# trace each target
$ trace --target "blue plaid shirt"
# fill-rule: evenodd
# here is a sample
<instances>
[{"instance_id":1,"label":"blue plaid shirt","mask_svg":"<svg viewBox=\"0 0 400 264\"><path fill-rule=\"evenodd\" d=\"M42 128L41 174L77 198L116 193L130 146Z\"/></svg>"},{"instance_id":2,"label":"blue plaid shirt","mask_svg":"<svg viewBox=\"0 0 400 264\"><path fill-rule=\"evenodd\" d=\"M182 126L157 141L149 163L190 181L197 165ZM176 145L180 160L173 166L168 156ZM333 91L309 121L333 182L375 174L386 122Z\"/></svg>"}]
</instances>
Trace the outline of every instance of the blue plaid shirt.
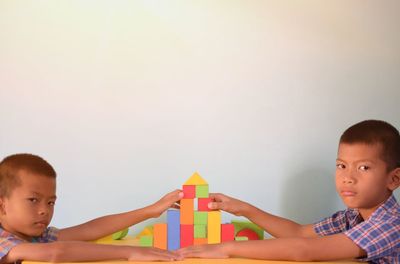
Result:
<instances>
[{"instance_id":1,"label":"blue plaid shirt","mask_svg":"<svg viewBox=\"0 0 400 264\"><path fill-rule=\"evenodd\" d=\"M400 264L400 206L392 194L385 203L380 206L365 222L359 213L356 209L349 209L339 212L314 224L314 229L317 234L324 236L343 233L367 253L367 257L359 260L364 261L368 261L372 263L383 263Z\"/></svg>"},{"instance_id":2,"label":"blue plaid shirt","mask_svg":"<svg viewBox=\"0 0 400 264\"><path fill-rule=\"evenodd\" d=\"M0 260L5 256L6 256L11 249L17 245L21 243L25 243L28 242L18 237L7 231L5 231L0 225ZM58 236L58 229L54 227L48 227L40 237L34 237L32 241L29 242L36 243L44 243L53 242L57 240Z\"/></svg>"}]
</instances>

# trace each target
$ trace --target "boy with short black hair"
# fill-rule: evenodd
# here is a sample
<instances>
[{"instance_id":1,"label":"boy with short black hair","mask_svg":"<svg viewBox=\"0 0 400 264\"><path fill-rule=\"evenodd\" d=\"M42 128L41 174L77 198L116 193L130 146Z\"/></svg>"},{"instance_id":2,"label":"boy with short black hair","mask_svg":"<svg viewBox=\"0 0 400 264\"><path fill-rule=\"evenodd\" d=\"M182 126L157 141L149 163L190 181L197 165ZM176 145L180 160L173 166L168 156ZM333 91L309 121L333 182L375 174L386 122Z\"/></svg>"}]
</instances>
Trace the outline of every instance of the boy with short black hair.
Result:
<instances>
[{"instance_id":1,"label":"boy with short black hair","mask_svg":"<svg viewBox=\"0 0 400 264\"><path fill-rule=\"evenodd\" d=\"M177 253L154 248L147 248L128 246L101 245L82 241L92 241L128 227L149 218L156 217L170 207L176 207L175 203L181 199L183 194L179 189L164 196L157 202L149 206L129 212L101 217L80 225L62 229L58 229L48 226L52 218L56 197L56 173L50 164L40 157L30 154L15 154L4 159L0 164L0 263L11 263L23 260L45 261L54 262L87 261L117 259L134 260L161 260L165 261L182 259Z\"/></svg>"},{"instance_id":2,"label":"boy with short black hair","mask_svg":"<svg viewBox=\"0 0 400 264\"><path fill-rule=\"evenodd\" d=\"M374 120L366 120L352 126L345 131L340 139L336 164L336 189L348 209L337 213L314 224L301 225L287 219L269 214L245 202L220 194L212 194L213 201L208 205L212 209L220 209L239 216L245 216L278 239L271 239L260 241L228 242L216 245L204 245L184 248L179 251L186 257L223 258L234 256L260 259L281 260L314 261L358 258L357 259L374 263L400 263L400 207L392 193L400 184L400 136L397 129L384 121Z\"/></svg>"}]
</instances>

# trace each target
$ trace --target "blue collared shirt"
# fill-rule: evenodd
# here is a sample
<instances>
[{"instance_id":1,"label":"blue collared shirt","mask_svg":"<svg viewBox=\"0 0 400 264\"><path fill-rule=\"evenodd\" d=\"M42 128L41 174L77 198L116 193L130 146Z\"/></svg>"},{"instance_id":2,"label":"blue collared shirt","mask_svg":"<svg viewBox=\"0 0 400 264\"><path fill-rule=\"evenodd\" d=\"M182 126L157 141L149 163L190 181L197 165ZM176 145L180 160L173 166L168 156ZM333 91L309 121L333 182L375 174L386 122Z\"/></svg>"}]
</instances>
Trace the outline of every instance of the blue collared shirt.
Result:
<instances>
[{"instance_id":1,"label":"blue collared shirt","mask_svg":"<svg viewBox=\"0 0 400 264\"><path fill-rule=\"evenodd\" d=\"M359 260L364 261L368 261L372 263L394 263L400 264L400 206L392 194L368 219L364 221L357 209L349 209L337 212L337 213L314 224L314 229L317 234L324 236L342 233L344 234L367 253L367 257Z\"/></svg>"}]
</instances>

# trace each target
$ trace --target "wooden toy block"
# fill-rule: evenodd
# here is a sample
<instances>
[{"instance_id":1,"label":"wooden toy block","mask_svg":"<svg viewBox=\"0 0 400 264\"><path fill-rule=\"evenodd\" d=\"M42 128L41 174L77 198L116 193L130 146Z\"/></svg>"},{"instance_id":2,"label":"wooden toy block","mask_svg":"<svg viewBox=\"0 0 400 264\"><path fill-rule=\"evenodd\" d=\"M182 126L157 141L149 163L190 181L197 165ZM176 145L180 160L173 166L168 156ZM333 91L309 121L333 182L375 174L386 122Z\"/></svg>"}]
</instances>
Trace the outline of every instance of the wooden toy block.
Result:
<instances>
[{"instance_id":1,"label":"wooden toy block","mask_svg":"<svg viewBox=\"0 0 400 264\"><path fill-rule=\"evenodd\" d=\"M221 212L219 211L211 211L209 212L208 213L208 231L207 235L208 239L208 244L213 244L222 242L221 241Z\"/></svg>"},{"instance_id":2,"label":"wooden toy block","mask_svg":"<svg viewBox=\"0 0 400 264\"><path fill-rule=\"evenodd\" d=\"M221 224L221 242L232 241L235 239L234 225L232 224Z\"/></svg>"},{"instance_id":3,"label":"wooden toy block","mask_svg":"<svg viewBox=\"0 0 400 264\"><path fill-rule=\"evenodd\" d=\"M154 237L153 246L157 248L163 249L167 249L167 224L163 223L159 223L161 224L155 224L154 227Z\"/></svg>"},{"instance_id":4,"label":"wooden toy block","mask_svg":"<svg viewBox=\"0 0 400 264\"><path fill-rule=\"evenodd\" d=\"M181 224L181 239L180 244L181 248L193 245L194 239L194 225L185 225Z\"/></svg>"},{"instance_id":5,"label":"wooden toy block","mask_svg":"<svg viewBox=\"0 0 400 264\"><path fill-rule=\"evenodd\" d=\"M208 208L208 203L210 203L212 201L211 198L198 198L198 211L210 211L212 210Z\"/></svg>"},{"instance_id":6,"label":"wooden toy block","mask_svg":"<svg viewBox=\"0 0 400 264\"><path fill-rule=\"evenodd\" d=\"M207 236L207 230L206 225L194 225L194 238L206 238Z\"/></svg>"},{"instance_id":7,"label":"wooden toy block","mask_svg":"<svg viewBox=\"0 0 400 264\"><path fill-rule=\"evenodd\" d=\"M208 183L196 172L183 184L186 185L207 185Z\"/></svg>"},{"instance_id":8,"label":"wooden toy block","mask_svg":"<svg viewBox=\"0 0 400 264\"><path fill-rule=\"evenodd\" d=\"M193 246L194 245L200 245L207 244L208 241L207 238L194 238Z\"/></svg>"},{"instance_id":9,"label":"wooden toy block","mask_svg":"<svg viewBox=\"0 0 400 264\"><path fill-rule=\"evenodd\" d=\"M249 241L250 240L260 240L260 239L257 233L253 230L249 228L245 228L241 230L235 234L240 237L247 237Z\"/></svg>"},{"instance_id":10,"label":"wooden toy block","mask_svg":"<svg viewBox=\"0 0 400 264\"><path fill-rule=\"evenodd\" d=\"M196 198L196 186L194 185L183 185L182 188L184 194L183 198L186 199L191 199Z\"/></svg>"},{"instance_id":11,"label":"wooden toy block","mask_svg":"<svg viewBox=\"0 0 400 264\"><path fill-rule=\"evenodd\" d=\"M249 221L243 220L232 220L231 223L234 224L235 228L235 236L237 236L237 233L241 230L245 228L248 228L256 232L260 240L263 240L264 238L264 230L257 225Z\"/></svg>"},{"instance_id":12,"label":"wooden toy block","mask_svg":"<svg viewBox=\"0 0 400 264\"><path fill-rule=\"evenodd\" d=\"M235 237L235 241L246 241L249 239L247 237L243 237L237 236L239 237Z\"/></svg>"},{"instance_id":13,"label":"wooden toy block","mask_svg":"<svg viewBox=\"0 0 400 264\"><path fill-rule=\"evenodd\" d=\"M167 213L167 246L168 250L176 250L180 248L180 211L176 210L168 210Z\"/></svg>"},{"instance_id":14,"label":"wooden toy block","mask_svg":"<svg viewBox=\"0 0 400 264\"><path fill-rule=\"evenodd\" d=\"M195 192L196 198L208 198L209 196L209 186L207 185L197 185L195 186L196 188Z\"/></svg>"},{"instance_id":15,"label":"wooden toy block","mask_svg":"<svg viewBox=\"0 0 400 264\"><path fill-rule=\"evenodd\" d=\"M142 236L147 235L153 235L153 226L151 225L147 226L135 237L138 239Z\"/></svg>"},{"instance_id":16,"label":"wooden toy block","mask_svg":"<svg viewBox=\"0 0 400 264\"><path fill-rule=\"evenodd\" d=\"M180 204L180 210L181 214L180 217L180 223L184 225L193 225L194 221L194 199L181 199Z\"/></svg>"},{"instance_id":17,"label":"wooden toy block","mask_svg":"<svg viewBox=\"0 0 400 264\"><path fill-rule=\"evenodd\" d=\"M153 245L153 236L149 235L144 236L140 237L139 244L140 246L145 247L152 247Z\"/></svg>"},{"instance_id":18,"label":"wooden toy block","mask_svg":"<svg viewBox=\"0 0 400 264\"><path fill-rule=\"evenodd\" d=\"M207 225L208 213L206 212L195 211L194 214L194 224L197 225Z\"/></svg>"}]
</instances>

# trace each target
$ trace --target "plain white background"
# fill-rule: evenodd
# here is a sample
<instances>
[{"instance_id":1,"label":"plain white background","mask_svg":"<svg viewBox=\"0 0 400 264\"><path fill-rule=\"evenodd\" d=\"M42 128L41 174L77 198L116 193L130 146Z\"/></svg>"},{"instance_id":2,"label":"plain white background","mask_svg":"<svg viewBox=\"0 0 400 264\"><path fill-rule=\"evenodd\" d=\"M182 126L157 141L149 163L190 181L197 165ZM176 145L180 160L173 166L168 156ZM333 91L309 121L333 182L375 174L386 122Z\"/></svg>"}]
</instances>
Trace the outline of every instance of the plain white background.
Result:
<instances>
[{"instance_id":1,"label":"plain white background","mask_svg":"<svg viewBox=\"0 0 400 264\"><path fill-rule=\"evenodd\" d=\"M196 170L208 181L212 192L222 192L250 202L263 209L303 223L311 223L344 207L334 191L334 172L338 138L348 126L365 119L383 119L400 128L399 111L400 85L400 1L286 1L238 1L148 1L0 1L0 157L21 152L35 153L47 159L58 172L58 200L52 224L59 227L74 225L102 215L138 208L152 203L168 192L180 187ZM134 226L131 231L136 234L144 225L166 220L162 217ZM224 222L233 217L224 213Z\"/></svg>"}]
</instances>

